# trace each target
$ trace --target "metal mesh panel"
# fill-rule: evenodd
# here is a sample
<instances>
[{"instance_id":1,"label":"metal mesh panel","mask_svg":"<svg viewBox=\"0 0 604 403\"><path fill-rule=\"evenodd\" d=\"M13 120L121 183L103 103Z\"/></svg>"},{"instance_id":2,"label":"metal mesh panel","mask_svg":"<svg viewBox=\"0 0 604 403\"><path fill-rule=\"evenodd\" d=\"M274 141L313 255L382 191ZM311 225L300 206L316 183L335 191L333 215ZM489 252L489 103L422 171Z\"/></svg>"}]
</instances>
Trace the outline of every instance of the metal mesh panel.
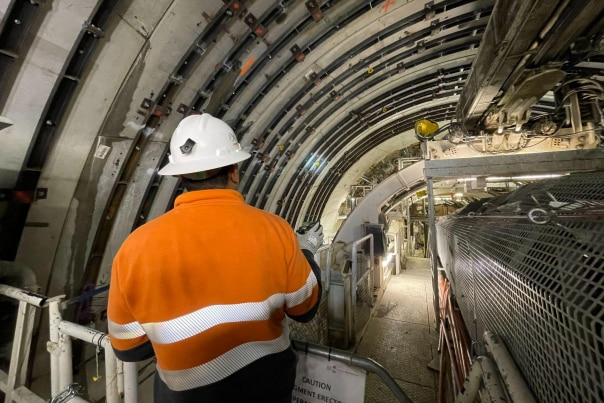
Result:
<instances>
[{"instance_id":1,"label":"metal mesh panel","mask_svg":"<svg viewBox=\"0 0 604 403\"><path fill-rule=\"evenodd\" d=\"M447 273L451 278L457 301L479 353L485 352L481 336L487 329L501 336L538 400L543 402L558 401L604 401L604 174L593 173L569 176L531 184L502 197L496 198L459 216L438 221L439 242L447 242L448 248L439 247L439 252L449 254L441 259L448 262Z\"/></svg>"},{"instance_id":2,"label":"metal mesh panel","mask_svg":"<svg viewBox=\"0 0 604 403\"><path fill-rule=\"evenodd\" d=\"M304 323L299 323L288 318L288 325L290 332L290 337L297 340L307 342L324 345L328 345L328 293L323 292L320 304L317 312L314 318L310 322ZM329 268L329 263L327 262L329 246L320 247L315 256L315 262L322 268L321 277L325 282L325 268ZM323 290L325 291L325 284L323 281Z\"/></svg>"},{"instance_id":3,"label":"metal mesh panel","mask_svg":"<svg viewBox=\"0 0 604 403\"><path fill-rule=\"evenodd\" d=\"M290 337L297 340L307 342L324 345L327 345L328 329L328 307L327 294L324 293L316 315L309 323L302 323L296 322L288 318L288 323L290 331Z\"/></svg>"},{"instance_id":4,"label":"metal mesh panel","mask_svg":"<svg viewBox=\"0 0 604 403\"><path fill-rule=\"evenodd\" d=\"M355 334L360 335L364 327L368 322L370 318L373 301L373 282L371 276L371 271L367 271L357 283L356 294L355 321Z\"/></svg>"}]
</instances>

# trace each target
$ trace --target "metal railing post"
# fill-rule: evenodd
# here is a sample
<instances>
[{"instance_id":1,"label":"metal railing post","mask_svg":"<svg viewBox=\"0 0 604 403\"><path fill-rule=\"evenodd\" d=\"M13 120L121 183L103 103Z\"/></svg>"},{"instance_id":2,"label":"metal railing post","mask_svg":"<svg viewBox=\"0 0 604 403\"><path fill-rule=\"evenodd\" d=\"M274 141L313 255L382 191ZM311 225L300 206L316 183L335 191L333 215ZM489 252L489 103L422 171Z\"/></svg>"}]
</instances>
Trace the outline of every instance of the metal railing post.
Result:
<instances>
[{"instance_id":1,"label":"metal railing post","mask_svg":"<svg viewBox=\"0 0 604 403\"><path fill-rule=\"evenodd\" d=\"M35 315L35 308L45 307L47 303L46 297L27 290L23 290L18 288L9 286L4 284L0 284L0 294L19 301L19 305L18 309L8 374L6 376L6 383L3 382L3 390L5 394L5 402L11 402L15 399L21 398L27 389L23 386L26 380L27 372Z\"/></svg>"},{"instance_id":2,"label":"metal railing post","mask_svg":"<svg viewBox=\"0 0 604 403\"><path fill-rule=\"evenodd\" d=\"M16 322L9 369L6 386L5 403L8 403L12 402L12 393L16 386L18 373L22 375L21 367L23 364L22 357L22 353L24 346L24 336L27 326L31 327L28 320L29 319L27 314L29 306L26 302L20 301L19 303L17 320ZM19 375L20 381L18 386L20 386L24 383Z\"/></svg>"},{"instance_id":3,"label":"metal railing post","mask_svg":"<svg viewBox=\"0 0 604 403\"><path fill-rule=\"evenodd\" d=\"M60 373L61 369L60 362L60 341L59 324L62 320L60 312L60 302L63 296L60 296L49 300L49 342L47 342L47 349L50 354L50 358L51 392L51 396L54 397L60 393L60 391L69 385L62 386Z\"/></svg>"},{"instance_id":4,"label":"metal railing post","mask_svg":"<svg viewBox=\"0 0 604 403\"><path fill-rule=\"evenodd\" d=\"M124 394L124 362L120 360L117 360L117 387L118 393L120 396Z\"/></svg>"},{"instance_id":5,"label":"metal railing post","mask_svg":"<svg viewBox=\"0 0 604 403\"><path fill-rule=\"evenodd\" d=\"M430 259L432 275L433 299L435 322L435 328L438 332L440 328L440 317L439 310L440 304L439 299L438 276L439 278L438 269L436 226L435 206L434 199L433 178L429 177L427 180L428 206L429 228Z\"/></svg>"},{"instance_id":6,"label":"metal railing post","mask_svg":"<svg viewBox=\"0 0 604 403\"><path fill-rule=\"evenodd\" d=\"M105 355L105 375L106 397L106 403L120 403L120 398L118 390L117 359L113 350L109 342L109 338L105 338L103 344Z\"/></svg>"},{"instance_id":7,"label":"metal railing post","mask_svg":"<svg viewBox=\"0 0 604 403\"><path fill-rule=\"evenodd\" d=\"M325 268L321 268L325 271L325 292L329 290L331 277L331 244L323 245L318 248L314 256L316 262L321 262L320 255L322 251L327 250L326 262ZM317 260L317 256L320 258Z\"/></svg>"},{"instance_id":8,"label":"metal railing post","mask_svg":"<svg viewBox=\"0 0 604 403\"><path fill-rule=\"evenodd\" d=\"M351 333L356 331L356 317L355 313L357 300L357 291L358 262L357 253L357 246L365 241L370 240L370 266L369 270L372 271L374 264L374 255L373 234L369 234L353 242L352 251L352 282L351 287L352 305L351 310L353 311L352 314Z\"/></svg>"},{"instance_id":9,"label":"metal railing post","mask_svg":"<svg viewBox=\"0 0 604 403\"><path fill-rule=\"evenodd\" d=\"M73 383L73 374L72 351L72 342L71 338L67 335L60 333L59 336L59 344L58 348L59 356L59 369L60 367L59 377L60 389L62 390L66 388Z\"/></svg>"},{"instance_id":10,"label":"metal railing post","mask_svg":"<svg viewBox=\"0 0 604 403\"><path fill-rule=\"evenodd\" d=\"M395 265L395 271L396 275L399 275L401 271L401 258L400 254L401 250L399 243L400 239L399 240L399 235L400 231L394 235L395 257L396 258Z\"/></svg>"},{"instance_id":11,"label":"metal railing post","mask_svg":"<svg viewBox=\"0 0 604 403\"><path fill-rule=\"evenodd\" d=\"M124 403L138 403L138 367L136 362L123 362L124 374Z\"/></svg>"},{"instance_id":12,"label":"metal railing post","mask_svg":"<svg viewBox=\"0 0 604 403\"><path fill-rule=\"evenodd\" d=\"M363 242L367 240L371 240L370 245L370 266L371 264L370 270L374 269L373 268L374 252L373 238L373 234L369 234L353 242L352 253L352 277L353 285L356 291L356 284L358 272L357 246ZM353 307L356 307L356 292L354 292L352 302L353 300Z\"/></svg>"},{"instance_id":13,"label":"metal railing post","mask_svg":"<svg viewBox=\"0 0 604 403\"><path fill-rule=\"evenodd\" d=\"M117 360L110 344L109 338L105 333L80 325L71 322L61 321L58 326L59 331L67 335L95 345L100 348L104 348L105 354L105 373L106 399L107 403L118 403L120 399L118 394L117 365Z\"/></svg>"},{"instance_id":14,"label":"metal railing post","mask_svg":"<svg viewBox=\"0 0 604 403\"><path fill-rule=\"evenodd\" d=\"M124 392L124 403L138 403L138 371L137 363L123 363L117 360L109 339L105 333L74 323L62 320L61 305L64 295L50 298L0 283L0 294L20 301L14 336L9 372L2 381L2 388L5 393L5 403L17 401L39 402L43 400L24 386L35 315L34 307L49 307L49 339L46 350L50 353L50 368L51 400L56 398L63 399L63 394L73 391L72 337L82 340L105 350L105 379L106 403L121 403L120 393ZM69 401L85 402L85 400L77 396L70 395Z\"/></svg>"}]
</instances>

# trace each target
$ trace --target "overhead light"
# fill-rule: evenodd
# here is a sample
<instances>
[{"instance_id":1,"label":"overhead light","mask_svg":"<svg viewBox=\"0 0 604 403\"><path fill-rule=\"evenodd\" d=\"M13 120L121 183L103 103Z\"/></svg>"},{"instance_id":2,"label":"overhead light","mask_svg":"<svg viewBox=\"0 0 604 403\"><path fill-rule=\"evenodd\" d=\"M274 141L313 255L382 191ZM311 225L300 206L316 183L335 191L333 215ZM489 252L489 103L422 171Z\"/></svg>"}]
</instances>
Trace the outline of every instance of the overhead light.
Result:
<instances>
[{"instance_id":1,"label":"overhead light","mask_svg":"<svg viewBox=\"0 0 604 403\"><path fill-rule=\"evenodd\" d=\"M487 181L499 181L520 180L533 180L546 179L557 178L563 176L562 174L541 174L539 175L524 175L520 176L500 177L487 177Z\"/></svg>"}]
</instances>

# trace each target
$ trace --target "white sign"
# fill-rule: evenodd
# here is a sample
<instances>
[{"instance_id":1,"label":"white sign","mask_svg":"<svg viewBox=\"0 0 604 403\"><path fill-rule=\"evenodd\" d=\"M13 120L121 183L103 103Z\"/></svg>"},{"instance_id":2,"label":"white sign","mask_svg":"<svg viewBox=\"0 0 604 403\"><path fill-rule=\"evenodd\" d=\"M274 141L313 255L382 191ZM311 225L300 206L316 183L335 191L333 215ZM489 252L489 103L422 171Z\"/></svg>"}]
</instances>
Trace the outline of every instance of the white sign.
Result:
<instances>
[{"instance_id":1,"label":"white sign","mask_svg":"<svg viewBox=\"0 0 604 403\"><path fill-rule=\"evenodd\" d=\"M292 402L299 403L317 403L321 402L334 403L360 403L364 402L366 371L361 369L357 369L340 362L308 355L301 353L299 358L295 383L292 396Z\"/></svg>"},{"instance_id":2,"label":"white sign","mask_svg":"<svg viewBox=\"0 0 604 403\"><path fill-rule=\"evenodd\" d=\"M96 149L94 155L95 158L105 159L111 149L111 147L105 145L99 144Z\"/></svg>"}]
</instances>

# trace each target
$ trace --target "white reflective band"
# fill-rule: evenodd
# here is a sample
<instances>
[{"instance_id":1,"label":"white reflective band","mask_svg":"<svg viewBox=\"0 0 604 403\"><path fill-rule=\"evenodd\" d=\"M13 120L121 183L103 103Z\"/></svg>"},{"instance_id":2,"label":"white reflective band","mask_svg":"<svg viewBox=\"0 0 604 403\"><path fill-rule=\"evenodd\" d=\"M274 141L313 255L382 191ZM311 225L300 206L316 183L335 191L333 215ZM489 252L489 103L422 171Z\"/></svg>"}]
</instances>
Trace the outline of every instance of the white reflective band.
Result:
<instances>
[{"instance_id":1,"label":"white reflective band","mask_svg":"<svg viewBox=\"0 0 604 403\"><path fill-rule=\"evenodd\" d=\"M294 307L302 303L309 298L312 294L313 289L317 284L317 280L312 270L311 270L306 280L306 282L301 288L296 291L292 293L285 294L286 307L290 308Z\"/></svg>"},{"instance_id":2,"label":"white reflective band","mask_svg":"<svg viewBox=\"0 0 604 403\"><path fill-rule=\"evenodd\" d=\"M315 275L311 272L304 285L298 290L292 293L284 294L275 294L260 302L209 306L177 318L161 322L150 322L141 324L152 343L167 344L178 342L194 336L215 326L230 323L268 320L275 311L285 305L289 308L299 305L312 295L313 287L317 284Z\"/></svg>"},{"instance_id":3,"label":"white reflective band","mask_svg":"<svg viewBox=\"0 0 604 403\"><path fill-rule=\"evenodd\" d=\"M275 339L267 341L260 341L245 343L234 348L209 362L189 369L179 370L164 370L157 366L158 373L163 382L173 391L180 391L192 389L210 384L221 380L255 361L265 356L283 351L290 346L289 335L286 324L282 326L284 330L281 336Z\"/></svg>"},{"instance_id":4,"label":"white reflective band","mask_svg":"<svg viewBox=\"0 0 604 403\"><path fill-rule=\"evenodd\" d=\"M253 303L248 303L224 305L215 305L203 308L186 315L170 320L162 322L152 322L141 324L149 338L153 343L164 344L174 343L189 338L218 325L239 322L268 320L273 312L283 306L285 301L284 294L274 294L264 301Z\"/></svg>"},{"instance_id":5,"label":"white reflective band","mask_svg":"<svg viewBox=\"0 0 604 403\"><path fill-rule=\"evenodd\" d=\"M135 321L127 324L119 324L112 321L108 318L108 329L111 336L118 339L134 339L145 335L145 332L139 323Z\"/></svg>"}]
</instances>

